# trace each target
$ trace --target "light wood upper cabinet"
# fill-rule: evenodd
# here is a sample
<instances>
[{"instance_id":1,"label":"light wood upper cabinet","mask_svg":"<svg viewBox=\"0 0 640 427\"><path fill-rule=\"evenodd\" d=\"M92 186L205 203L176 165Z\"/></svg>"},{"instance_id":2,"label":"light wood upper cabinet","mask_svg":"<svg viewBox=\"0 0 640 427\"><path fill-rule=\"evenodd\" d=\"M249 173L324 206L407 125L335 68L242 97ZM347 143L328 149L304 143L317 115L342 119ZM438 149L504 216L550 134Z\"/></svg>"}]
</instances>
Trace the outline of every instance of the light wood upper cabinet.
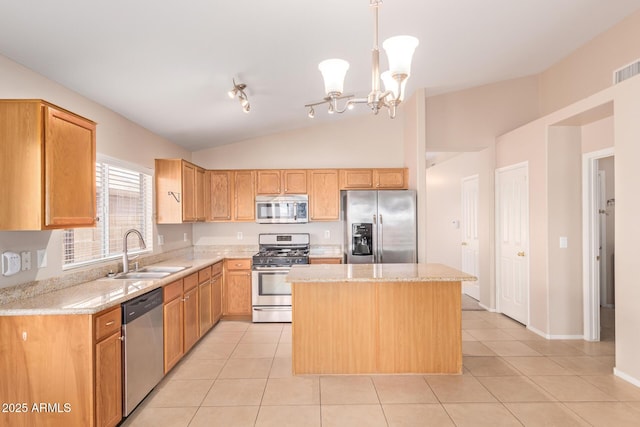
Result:
<instances>
[{"instance_id":1,"label":"light wood upper cabinet","mask_svg":"<svg viewBox=\"0 0 640 427\"><path fill-rule=\"evenodd\" d=\"M373 188L373 169L340 169L340 189L369 189Z\"/></svg>"},{"instance_id":2,"label":"light wood upper cabinet","mask_svg":"<svg viewBox=\"0 0 640 427\"><path fill-rule=\"evenodd\" d=\"M207 221L228 221L232 220L233 192L232 182L234 173L231 171L207 170L205 179L209 186L209 200L207 212Z\"/></svg>"},{"instance_id":3,"label":"light wood upper cabinet","mask_svg":"<svg viewBox=\"0 0 640 427\"><path fill-rule=\"evenodd\" d=\"M307 194L308 190L307 185L307 170L295 170L292 169L288 170L283 170L282 172L283 192L286 194Z\"/></svg>"},{"instance_id":4,"label":"light wood upper cabinet","mask_svg":"<svg viewBox=\"0 0 640 427\"><path fill-rule=\"evenodd\" d=\"M12 184L0 186L0 199L6 202L0 204L0 230L35 230L94 226L96 218L96 151L95 147L96 123L41 100L0 100L0 182Z\"/></svg>"},{"instance_id":5,"label":"light wood upper cabinet","mask_svg":"<svg viewBox=\"0 0 640 427\"><path fill-rule=\"evenodd\" d=\"M155 159L156 201L157 223L166 224L201 221L205 221L205 204L206 196L205 173L204 169L182 159Z\"/></svg>"},{"instance_id":6,"label":"light wood upper cabinet","mask_svg":"<svg viewBox=\"0 0 640 427\"><path fill-rule=\"evenodd\" d=\"M256 195L262 195L297 194L307 194L307 170L301 169L285 169L283 170L260 170L256 171L257 175L257 184Z\"/></svg>"},{"instance_id":7,"label":"light wood upper cabinet","mask_svg":"<svg viewBox=\"0 0 640 427\"><path fill-rule=\"evenodd\" d=\"M408 183L407 178L408 172L408 168L379 168L375 169L340 169L340 190L359 189L408 189Z\"/></svg>"},{"instance_id":8,"label":"light wood upper cabinet","mask_svg":"<svg viewBox=\"0 0 640 427\"><path fill-rule=\"evenodd\" d=\"M259 170L255 173L257 174L257 178L256 195L277 195L281 193L281 175L280 170Z\"/></svg>"},{"instance_id":9,"label":"light wood upper cabinet","mask_svg":"<svg viewBox=\"0 0 640 427\"><path fill-rule=\"evenodd\" d=\"M338 171L333 169L308 170L309 194L310 216L310 220L315 221L337 221L340 217L340 196Z\"/></svg>"},{"instance_id":10,"label":"light wood upper cabinet","mask_svg":"<svg viewBox=\"0 0 640 427\"><path fill-rule=\"evenodd\" d=\"M234 203L233 218L237 221L255 221L255 199L256 177L256 172L251 170L239 170L234 172Z\"/></svg>"},{"instance_id":11,"label":"light wood upper cabinet","mask_svg":"<svg viewBox=\"0 0 640 427\"><path fill-rule=\"evenodd\" d=\"M408 189L408 168L385 168L383 169L373 169L373 177L374 187L378 189Z\"/></svg>"}]
</instances>

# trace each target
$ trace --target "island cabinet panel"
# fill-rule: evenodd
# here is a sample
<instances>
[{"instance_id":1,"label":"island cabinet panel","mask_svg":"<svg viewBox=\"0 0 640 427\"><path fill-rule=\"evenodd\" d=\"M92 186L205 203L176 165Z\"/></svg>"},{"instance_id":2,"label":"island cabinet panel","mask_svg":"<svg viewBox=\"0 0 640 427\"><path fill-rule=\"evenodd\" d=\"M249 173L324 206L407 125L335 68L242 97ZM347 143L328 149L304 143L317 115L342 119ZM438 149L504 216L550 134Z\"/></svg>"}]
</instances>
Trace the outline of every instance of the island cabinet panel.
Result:
<instances>
[{"instance_id":1,"label":"island cabinet panel","mask_svg":"<svg viewBox=\"0 0 640 427\"><path fill-rule=\"evenodd\" d=\"M293 373L298 374L312 373L321 374L344 373L371 373L376 371L377 345L376 288L368 283L357 282L347 283L305 283L295 287L293 294L293 318L292 327L296 338L293 342Z\"/></svg>"},{"instance_id":2,"label":"island cabinet panel","mask_svg":"<svg viewBox=\"0 0 640 427\"><path fill-rule=\"evenodd\" d=\"M294 374L435 373L445 373L458 374L462 372L461 307L461 281L378 281L373 279L369 281L336 281L292 283L292 352Z\"/></svg>"},{"instance_id":3,"label":"island cabinet panel","mask_svg":"<svg viewBox=\"0 0 640 427\"><path fill-rule=\"evenodd\" d=\"M461 294L459 282L431 282L425 283L405 282L378 284L379 312L379 341L380 349L378 363L378 373L416 372L459 373L462 369L462 357L460 349L462 344L461 331Z\"/></svg>"}]
</instances>

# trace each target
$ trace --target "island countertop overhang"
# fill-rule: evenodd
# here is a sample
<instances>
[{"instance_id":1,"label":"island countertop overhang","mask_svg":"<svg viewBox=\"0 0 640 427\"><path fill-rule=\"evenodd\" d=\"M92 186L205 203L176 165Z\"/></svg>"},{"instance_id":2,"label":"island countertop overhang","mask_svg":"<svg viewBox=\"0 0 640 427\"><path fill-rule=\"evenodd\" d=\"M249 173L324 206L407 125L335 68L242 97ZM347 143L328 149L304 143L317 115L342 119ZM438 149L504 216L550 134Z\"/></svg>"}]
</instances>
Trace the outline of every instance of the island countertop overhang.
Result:
<instances>
[{"instance_id":1,"label":"island countertop overhang","mask_svg":"<svg viewBox=\"0 0 640 427\"><path fill-rule=\"evenodd\" d=\"M285 280L290 283L347 282L412 282L473 281L478 280L476 277L442 264L432 263L420 263L416 264L319 264L293 265Z\"/></svg>"}]
</instances>

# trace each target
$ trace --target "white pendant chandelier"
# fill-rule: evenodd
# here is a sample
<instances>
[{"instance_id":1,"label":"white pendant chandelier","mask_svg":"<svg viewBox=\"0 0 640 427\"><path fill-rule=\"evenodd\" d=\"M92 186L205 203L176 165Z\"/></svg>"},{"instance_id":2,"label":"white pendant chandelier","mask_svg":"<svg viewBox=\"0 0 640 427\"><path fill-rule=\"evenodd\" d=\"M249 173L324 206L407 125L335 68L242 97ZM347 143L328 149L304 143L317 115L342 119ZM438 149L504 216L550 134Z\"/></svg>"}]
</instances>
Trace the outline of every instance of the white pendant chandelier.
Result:
<instances>
[{"instance_id":1,"label":"white pendant chandelier","mask_svg":"<svg viewBox=\"0 0 640 427\"><path fill-rule=\"evenodd\" d=\"M305 105L309 110L308 116L312 119L315 115L314 107L324 104L328 104L328 113L342 113L358 104L367 104L375 115L383 108L387 108L391 118L395 117L397 105L404 100L406 82L409 77L413 53L419 42L417 38L405 35L392 37L383 42L383 47L387 55L390 69L380 75L378 37L378 10L383 0L370 0L370 5L374 13L374 44L372 52L372 74L371 91L366 98L356 98L352 95L343 95L344 79L350 63L341 59L329 59L321 62L318 67L323 76L326 96L322 101L310 103ZM339 107L338 100L347 99L343 106ZM380 90L380 79L384 83L385 91Z\"/></svg>"}]
</instances>

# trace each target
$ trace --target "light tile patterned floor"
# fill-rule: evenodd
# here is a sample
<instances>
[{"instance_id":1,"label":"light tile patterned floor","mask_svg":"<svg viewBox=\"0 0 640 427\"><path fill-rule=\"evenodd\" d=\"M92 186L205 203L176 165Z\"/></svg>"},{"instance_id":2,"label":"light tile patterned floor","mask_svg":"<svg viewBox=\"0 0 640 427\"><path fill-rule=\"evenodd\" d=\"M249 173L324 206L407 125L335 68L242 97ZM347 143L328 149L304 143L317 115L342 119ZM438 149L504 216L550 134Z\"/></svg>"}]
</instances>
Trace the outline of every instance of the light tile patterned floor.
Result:
<instances>
[{"instance_id":1,"label":"light tile patterned floor","mask_svg":"<svg viewBox=\"0 0 640 427\"><path fill-rule=\"evenodd\" d=\"M289 324L252 324L248 322L222 321L180 362L125 422L123 426L183 427L208 426L323 426L492 426L638 426L640 422L640 389L612 375L614 352L613 333L606 336L609 340L596 343L580 341L547 341L504 316L483 311L463 311L463 330L464 375L291 376L291 329Z\"/></svg>"}]
</instances>

